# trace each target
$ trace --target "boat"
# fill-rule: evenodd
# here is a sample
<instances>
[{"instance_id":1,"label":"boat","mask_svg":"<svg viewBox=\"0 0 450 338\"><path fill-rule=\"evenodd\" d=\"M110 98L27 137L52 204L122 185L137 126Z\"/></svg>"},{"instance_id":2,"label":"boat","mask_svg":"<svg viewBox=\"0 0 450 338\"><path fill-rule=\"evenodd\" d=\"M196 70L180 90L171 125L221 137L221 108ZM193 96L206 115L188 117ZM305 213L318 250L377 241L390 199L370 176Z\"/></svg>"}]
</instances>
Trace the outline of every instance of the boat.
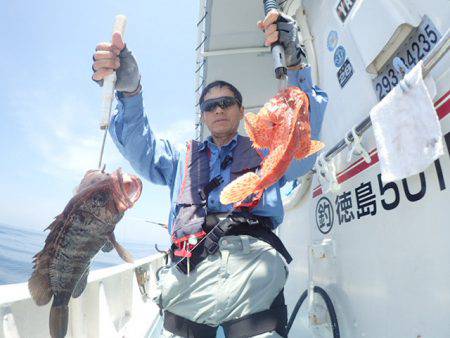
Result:
<instances>
[{"instance_id":1,"label":"boat","mask_svg":"<svg viewBox=\"0 0 450 338\"><path fill-rule=\"evenodd\" d=\"M305 175L287 184L283 191L285 218L277 231L294 259L289 266L290 273L285 289L289 318L289 337L441 338L450 337L450 294L448 284L450 280L450 248L447 239L450 235L448 209L450 198L450 85L449 30L450 6L446 0L421 1L417 0L285 0L277 2L283 12L294 17L299 25L314 83L327 92L329 99L320 138L326 145L322 158L327 168L315 166ZM243 93L245 110L255 112L279 90L274 74L271 50L263 45L263 36L255 25L264 15L263 1L215 0L200 0L195 94L198 98L203 87L218 78L233 83ZM436 94L433 101L443 134L444 154L423 172L397 182L383 183L380 177L380 164L369 113L403 79L398 59L405 73L423 59L423 72L433 78L436 84ZM162 324L159 310L151 299L156 286L157 270L166 264L164 254L160 253L136 262L92 272L85 292L80 298L71 300L68 337L158 337ZM30 298L27 287L25 283L0 286L1 337L48 337L48 306L38 308ZM196 107L196 139L201 140L208 136L200 119L200 110Z\"/></svg>"}]
</instances>

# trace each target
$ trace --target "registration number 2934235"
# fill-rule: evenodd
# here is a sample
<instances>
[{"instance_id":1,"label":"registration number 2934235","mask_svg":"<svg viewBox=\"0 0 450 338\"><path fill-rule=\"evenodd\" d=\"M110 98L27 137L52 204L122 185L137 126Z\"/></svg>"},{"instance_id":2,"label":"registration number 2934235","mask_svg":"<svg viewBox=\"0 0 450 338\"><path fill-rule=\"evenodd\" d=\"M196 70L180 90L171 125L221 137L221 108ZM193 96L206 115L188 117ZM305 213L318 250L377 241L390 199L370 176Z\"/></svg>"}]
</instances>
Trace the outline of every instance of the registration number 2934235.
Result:
<instances>
[{"instance_id":1,"label":"registration number 2934235","mask_svg":"<svg viewBox=\"0 0 450 338\"><path fill-rule=\"evenodd\" d=\"M425 16L420 25L414 30L411 33L402 45L397 50L392 57L380 71L378 76L373 81L373 85L375 89L378 100L382 99L398 84L401 79L401 77L394 68L392 61L396 56L400 58L406 66L410 69L414 66L430 52L440 39L441 35L429 18Z\"/></svg>"}]
</instances>

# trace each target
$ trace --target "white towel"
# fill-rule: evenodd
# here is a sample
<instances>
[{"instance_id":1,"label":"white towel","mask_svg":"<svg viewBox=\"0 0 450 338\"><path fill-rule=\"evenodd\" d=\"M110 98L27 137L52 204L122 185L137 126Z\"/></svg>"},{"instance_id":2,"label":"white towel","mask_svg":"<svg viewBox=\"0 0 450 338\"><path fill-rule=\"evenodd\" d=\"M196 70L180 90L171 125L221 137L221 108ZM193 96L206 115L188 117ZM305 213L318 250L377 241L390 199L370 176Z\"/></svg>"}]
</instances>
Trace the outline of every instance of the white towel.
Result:
<instances>
[{"instance_id":1,"label":"white towel","mask_svg":"<svg viewBox=\"0 0 450 338\"><path fill-rule=\"evenodd\" d=\"M430 75L424 83L422 72L422 60L404 77L410 88L404 92L398 85L380 102L372 108L370 114L376 141L380 163L382 179L385 183L402 179L425 170L433 161L443 154L443 148L441 128L432 100L436 93L435 83Z\"/></svg>"}]
</instances>

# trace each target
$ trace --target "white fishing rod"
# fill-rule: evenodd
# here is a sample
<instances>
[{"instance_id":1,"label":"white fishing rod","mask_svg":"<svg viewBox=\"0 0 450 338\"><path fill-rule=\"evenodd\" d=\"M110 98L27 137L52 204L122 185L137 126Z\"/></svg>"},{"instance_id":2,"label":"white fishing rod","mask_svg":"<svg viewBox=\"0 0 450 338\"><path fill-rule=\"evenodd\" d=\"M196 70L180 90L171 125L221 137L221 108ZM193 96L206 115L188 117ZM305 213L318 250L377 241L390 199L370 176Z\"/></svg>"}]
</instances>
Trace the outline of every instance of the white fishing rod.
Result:
<instances>
[{"instance_id":1,"label":"white fishing rod","mask_svg":"<svg viewBox=\"0 0 450 338\"><path fill-rule=\"evenodd\" d=\"M102 93L102 104L101 108L102 114L102 119L100 123L100 129L104 131L101 147L98 165L98 169L102 169L103 157L107 134L111 116L111 112L112 104L114 97L114 92L115 84L117 79L115 70L113 73L105 77L103 82ZM112 33L113 34L117 32L121 33L123 39L127 20L126 16L122 15L116 15Z\"/></svg>"},{"instance_id":2,"label":"white fishing rod","mask_svg":"<svg viewBox=\"0 0 450 338\"><path fill-rule=\"evenodd\" d=\"M114 91L116 79L117 79L115 70L113 73L105 77L103 82L102 97L102 104L101 109L103 114L102 119L100 123L100 129L105 131L104 132L100 152L99 160L98 164L98 168L103 170L102 165L104 151L108 129L111 113L112 102L114 97ZM124 35L127 19L125 15L116 15L114 23L112 33L119 32L123 37ZM101 250L101 248L91 259L89 264L81 276L89 269L93 263L94 259L97 257Z\"/></svg>"}]
</instances>

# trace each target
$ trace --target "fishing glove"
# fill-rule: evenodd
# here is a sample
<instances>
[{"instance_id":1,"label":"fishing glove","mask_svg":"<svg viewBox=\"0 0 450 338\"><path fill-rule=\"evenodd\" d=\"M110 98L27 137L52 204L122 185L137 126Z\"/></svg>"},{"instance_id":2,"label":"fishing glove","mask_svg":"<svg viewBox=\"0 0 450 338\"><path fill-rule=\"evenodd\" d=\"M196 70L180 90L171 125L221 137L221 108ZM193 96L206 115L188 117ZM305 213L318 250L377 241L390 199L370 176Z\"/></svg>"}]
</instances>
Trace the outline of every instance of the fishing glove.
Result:
<instances>
[{"instance_id":1,"label":"fishing glove","mask_svg":"<svg viewBox=\"0 0 450 338\"><path fill-rule=\"evenodd\" d=\"M127 48L126 45L122 50L119 55L120 63L120 67L116 70L116 74L117 78L115 85L115 89L120 92L132 92L136 91L140 83L140 78L141 78L136 60L132 54ZM103 79L101 80L93 80L101 86L103 86Z\"/></svg>"},{"instance_id":2,"label":"fishing glove","mask_svg":"<svg viewBox=\"0 0 450 338\"><path fill-rule=\"evenodd\" d=\"M277 28L279 32L279 41L283 46L285 51L286 63L287 67L291 67L296 66L302 63L306 62L306 55L304 50L304 46L300 43L299 34L300 30L295 20L291 17L283 13L280 13L279 18L277 22Z\"/></svg>"}]
</instances>

